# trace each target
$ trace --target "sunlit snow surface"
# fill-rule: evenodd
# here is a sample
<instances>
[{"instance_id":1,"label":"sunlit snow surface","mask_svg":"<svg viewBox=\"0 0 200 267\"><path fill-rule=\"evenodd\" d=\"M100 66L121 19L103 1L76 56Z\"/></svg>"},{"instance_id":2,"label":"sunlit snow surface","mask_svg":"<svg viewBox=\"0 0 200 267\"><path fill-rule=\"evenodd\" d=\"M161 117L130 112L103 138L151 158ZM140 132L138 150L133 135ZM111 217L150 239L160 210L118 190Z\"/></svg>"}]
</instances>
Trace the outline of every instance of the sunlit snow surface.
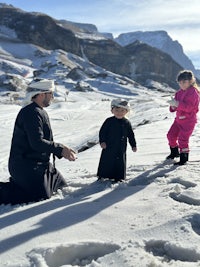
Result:
<instances>
[{"instance_id":1,"label":"sunlit snow surface","mask_svg":"<svg viewBox=\"0 0 200 267\"><path fill-rule=\"evenodd\" d=\"M175 116L169 113L167 101L172 93L131 88L133 94L121 96L129 99L131 104L131 110L129 118L133 126L136 137L138 149L136 153L132 152L129 145L127 151L127 179L124 183L114 184L107 182L97 182L96 173L101 150L98 141L98 131L104 120L111 115L110 108L110 101L114 96L111 83L110 93L101 91L84 93L78 92L70 92L66 101L55 102L47 108L54 134L55 141L60 142L72 147L77 151L84 147L89 148L78 154L76 162L70 162L63 159L56 161L56 165L66 179L68 186L50 199L28 205L0 206L0 267L59 267L74 266L105 267L109 266L118 267L147 267L176 266L181 267L200 266L200 207L199 152L200 140L198 123L191 139L190 160L186 166L175 167L171 161L164 161L169 152L166 134ZM6 181L9 176L7 165L14 121L21 106L17 104L0 103L0 181Z\"/></svg>"}]
</instances>

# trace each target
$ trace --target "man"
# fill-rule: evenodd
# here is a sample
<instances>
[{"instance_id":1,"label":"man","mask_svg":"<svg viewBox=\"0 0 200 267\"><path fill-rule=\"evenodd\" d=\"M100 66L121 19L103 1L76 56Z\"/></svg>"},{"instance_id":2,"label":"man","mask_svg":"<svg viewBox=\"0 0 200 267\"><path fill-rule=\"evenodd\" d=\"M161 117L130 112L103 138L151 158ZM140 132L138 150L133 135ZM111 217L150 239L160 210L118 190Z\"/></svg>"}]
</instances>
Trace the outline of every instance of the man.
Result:
<instances>
[{"instance_id":1,"label":"man","mask_svg":"<svg viewBox=\"0 0 200 267\"><path fill-rule=\"evenodd\" d=\"M48 115L44 108L50 105L51 100L53 99L54 81L45 79L38 81L34 81L27 87L27 96L24 102L25 103L24 107L20 110L16 119L13 134L10 152L9 163L10 181L6 183L0 183L0 204L5 203L3 204L11 203L9 204L26 203L49 198L60 188L66 186L65 180L55 167L55 166L50 163L50 155L56 156L60 158L64 157L70 161L74 161L76 159L75 152L70 148L59 143L54 142Z\"/></svg>"}]
</instances>

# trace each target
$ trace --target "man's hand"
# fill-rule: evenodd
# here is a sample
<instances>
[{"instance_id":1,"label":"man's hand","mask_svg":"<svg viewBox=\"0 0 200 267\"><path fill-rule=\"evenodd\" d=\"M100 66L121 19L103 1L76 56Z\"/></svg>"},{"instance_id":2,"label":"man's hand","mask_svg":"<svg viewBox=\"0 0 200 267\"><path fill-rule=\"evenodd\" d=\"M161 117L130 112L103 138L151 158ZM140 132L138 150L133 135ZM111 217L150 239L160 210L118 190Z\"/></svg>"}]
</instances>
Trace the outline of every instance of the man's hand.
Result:
<instances>
[{"instance_id":1,"label":"man's hand","mask_svg":"<svg viewBox=\"0 0 200 267\"><path fill-rule=\"evenodd\" d=\"M102 149L106 149L106 143L104 142L103 141L100 145Z\"/></svg>"},{"instance_id":2,"label":"man's hand","mask_svg":"<svg viewBox=\"0 0 200 267\"><path fill-rule=\"evenodd\" d=\"M62 151L62 157L63 157L69 160L70 161L75 161L77 157L76 156L76 152L72 149L65 146L64 147Z\"/></svg>"}]
</instances>

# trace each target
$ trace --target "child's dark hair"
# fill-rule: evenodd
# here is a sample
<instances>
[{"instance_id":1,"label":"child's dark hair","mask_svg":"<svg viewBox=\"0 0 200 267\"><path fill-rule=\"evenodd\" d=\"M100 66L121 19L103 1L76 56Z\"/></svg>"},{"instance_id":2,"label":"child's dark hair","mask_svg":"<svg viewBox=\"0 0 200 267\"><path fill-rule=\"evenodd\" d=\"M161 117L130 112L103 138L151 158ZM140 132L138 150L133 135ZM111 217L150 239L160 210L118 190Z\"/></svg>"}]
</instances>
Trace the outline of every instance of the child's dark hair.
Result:
<instances>
[{"instance_id":1,"label":"child's dark hair","mask_svg":"<svg viewBox=\"0 0 200 267\"><path fill-rule=\"evenodd\" d=\"M179 82L183 80L187 80L191 81L193 86L199 91L200 91L200 90L196 82L195 76L194 75L192 71L190 70L183 70L179 72L177 76L177 82Z\"/></svg>"},{"instance_id":2,"label":"child's dark hair","mask_svg":"<svg viewBox=\"0 0 200 267\"><path fill-rule=\"evenodd\" d=\"M188 80L190 81L194 79L195 81L195 78L193 72L189 70L183 70L182 72L181 70L177 76L177 80L178 82L184 80Z\"/></svg>"}]
</instances>

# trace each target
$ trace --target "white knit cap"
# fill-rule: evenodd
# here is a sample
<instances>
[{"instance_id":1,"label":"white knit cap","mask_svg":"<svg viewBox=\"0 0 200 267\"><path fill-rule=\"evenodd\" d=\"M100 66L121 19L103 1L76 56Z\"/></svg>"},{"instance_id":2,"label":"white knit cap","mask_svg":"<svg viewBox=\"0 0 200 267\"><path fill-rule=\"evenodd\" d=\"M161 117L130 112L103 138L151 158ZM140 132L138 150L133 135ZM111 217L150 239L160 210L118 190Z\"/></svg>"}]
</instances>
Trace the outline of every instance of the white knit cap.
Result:
<instances>
[{"instance_id":1,"label":"white knit cap","mask_svg":"<svg viewBox=\"0 0 200 267\"><path fill-rule=\"evenodd\" d=\"M126 109L128 111L130 111L130 105L127 100L122 99L118 98L119 99L113 99L111 103L111 108L116 107L120 107Z\"/></svg>"},{"instance_id":2,"label":"white knit cap","mask_svg":"<svg viewBox=\"0 0 200 267\"><path fill-rule=\"evenodd\" d=\"M29 84L27 90L26 97L25 97L23 102L23 106L25 106L31 103L34 96L38 94L43 93L53 92L55 88L55 85L53 80L44 79L39 81L34 81Z\"/></svg>"}]
</instances>

